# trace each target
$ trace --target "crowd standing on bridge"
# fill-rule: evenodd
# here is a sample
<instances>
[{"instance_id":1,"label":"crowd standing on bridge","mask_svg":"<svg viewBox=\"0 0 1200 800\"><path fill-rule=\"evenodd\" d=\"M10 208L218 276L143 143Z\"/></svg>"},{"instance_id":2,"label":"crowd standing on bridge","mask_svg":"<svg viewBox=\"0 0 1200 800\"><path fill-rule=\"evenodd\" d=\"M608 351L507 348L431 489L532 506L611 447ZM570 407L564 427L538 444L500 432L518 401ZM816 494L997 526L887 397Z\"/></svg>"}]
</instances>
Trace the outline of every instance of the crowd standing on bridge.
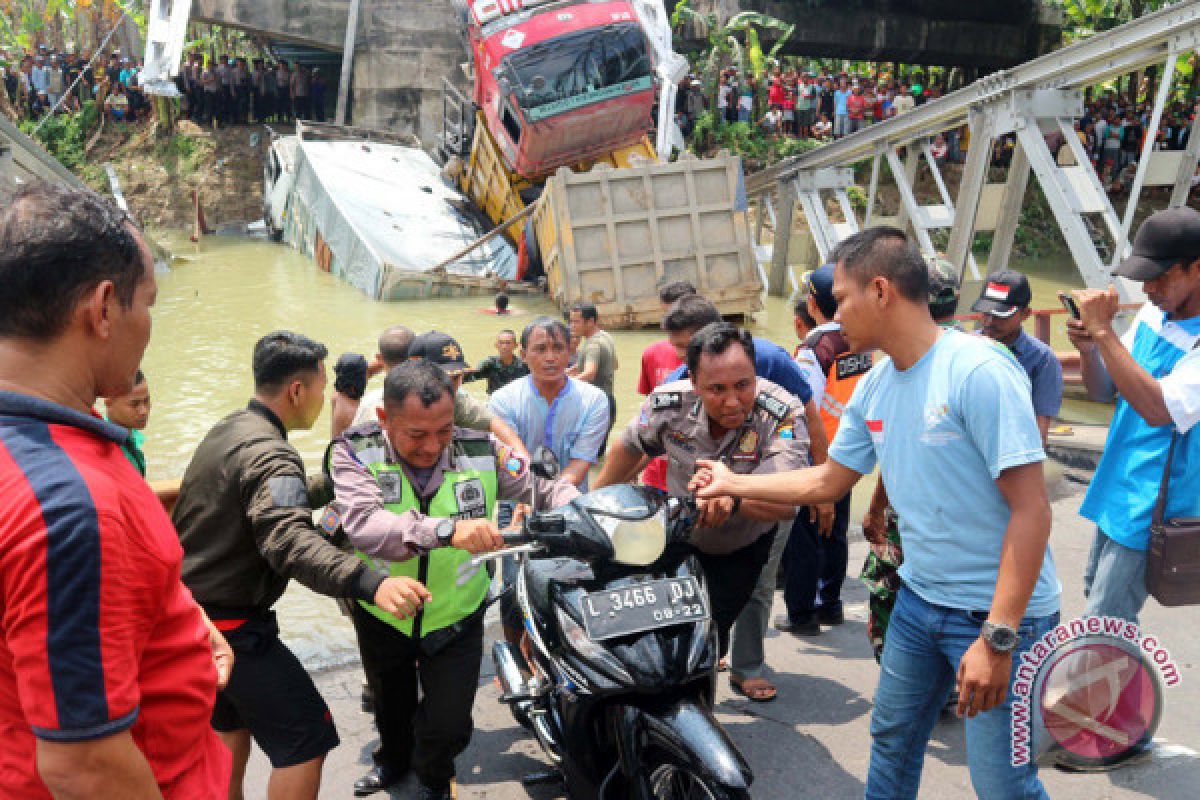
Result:
<instances>
[{"instance_id":1,"label":"crowd standing on bridge","mask_svg":"<svg viewBox=\"0 0 1200 800\"><path fill-rule=\"evenodd\" d=\"M1058 621L1060 588L1047 545L1051 524L1042 468L1047 427L1061 400L1061 371L1020 329L1031 299L1024 276L1009 271L990 276L973 308L983 315L982 337L965 333L950 322L959 301L957 269L922 257L902 231L876 227L845 240L827 265L807 276L794 316L802 341L794 355L727 322L695 286L682 282L662 286L665 340L646 349L638 389L648 396L632 420L614 420L615 353L592 305L576 306L567 318L539 317L497 339L498 354L475 370L452 335L393 327L381 333L376 357L343 354L327 387L326 347L296 332L269 333L249 355L255 396L215 425L195 450L170 519L148 487L138 430L149 416L149 382L139 371L157 290L149 249L129 219L89 192L29 184L0 207L0 504L0 727L7 731L0 794L25 797L238 797L252 741L269 757L271 797L313 797L338 730L311 678L281 639L272 608L292 578L342 601L354 623L380 738L372 769L352 786L359 797L385 789L413 771L424 799L452 797L456 758L470 742L490 576L468 560L503 545L499 530L533 497L549 508L592 488L637 480L699 498L695 552L708 577L720 651L729 653L731 687L756 703L775 700L762 646L779 569L785 573L785 615L775 626L806 640L845 620L839 591L847 570L848 497L857 480L879 466L882 478L863 527L872 549L863 573L872 595L868 631L882 667L872 715L867 798L916 797L927 740L948 698L966 726L967 761L975 791L983 797L1046 797L1035 767L1011 765L1012 663ZM1123 339L1114 334L1115 291L1076 291L1081 314L1068 326L1092 394L1120 397L1105 454L1081 513L1098 523L1086 578L1089 612L1135 620L1146 595L1141 587L1153 490L1174 440L1169 516L1200 516L1200 442L1188 434L1200 418L1200 216L1185 209L1158 214L1144 224L1118 274L1143 284L1149 300ZM335 421L322 475L310 477L287 434L311 427L331 394ZM528 453L545 445L564 468L554 482L533 477ZM487 406L459 390L477 371L490 380ZM520 639L520 618L504 609L505 635ZM571 367L572 333L583 340Z\"/></svg>"}]
</instances>

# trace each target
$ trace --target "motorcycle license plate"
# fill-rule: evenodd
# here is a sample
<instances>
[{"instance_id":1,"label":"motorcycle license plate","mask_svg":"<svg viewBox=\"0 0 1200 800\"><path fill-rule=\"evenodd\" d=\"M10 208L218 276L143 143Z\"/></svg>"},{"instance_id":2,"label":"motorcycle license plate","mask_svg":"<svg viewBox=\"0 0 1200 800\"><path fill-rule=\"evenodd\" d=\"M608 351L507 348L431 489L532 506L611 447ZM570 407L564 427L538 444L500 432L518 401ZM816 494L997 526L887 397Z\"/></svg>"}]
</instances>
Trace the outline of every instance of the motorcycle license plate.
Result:
<instances>
[{"instance_id":1,"label":"motorcycle license plate","mask_svg":"<svg viewBox=\"0 0 1200 800\"><path fill-rule=\"evenodd\" d=\"M710 615L708 598L695 577L690 576L648 582L584 595L583 617L587 634L594 642L685 623L708 619Z\"/></svg>"}]
</instances>

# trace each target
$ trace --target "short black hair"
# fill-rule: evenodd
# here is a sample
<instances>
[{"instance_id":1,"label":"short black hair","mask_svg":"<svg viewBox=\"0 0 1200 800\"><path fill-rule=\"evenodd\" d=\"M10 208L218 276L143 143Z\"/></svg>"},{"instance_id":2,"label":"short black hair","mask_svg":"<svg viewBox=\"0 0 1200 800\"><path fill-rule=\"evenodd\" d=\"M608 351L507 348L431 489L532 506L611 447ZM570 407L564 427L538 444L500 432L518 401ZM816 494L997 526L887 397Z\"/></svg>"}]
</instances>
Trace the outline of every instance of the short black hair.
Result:
<instances>
[{"instance_id":1,"label":"short black hair","mask_svg":"<svg viewBox=\"0 0 1200 800\"><path fill-rule=\"evenodd\" d=\"M808 311L807 302L809 296L806 292L805 294L801 294L794 305L794 315L801 318L807 328L814 328L818 325L815 320Z\"/></svg>"},{"instance_id":2,"label":"short black hair","mask_svg":"<svg viewBox=\"0 0 1200 800\"><path fill-rule=\"evenodd\" d=\"M829 258L862 286L876 277L883 277L895 286L899 294L907 300L924 306L928 304L929 286L929 267L924 257L903 231L890 226L878 226L856 233L839 244Z\"/></svg>"},{"instance_id":3,"label":"short black hair","mask_svg":"<svg viewBox=\"0 0 1200 800\"><path fill-rule=\"evenodd\" d=\"M672 304L685 296L697 294L697 289L691 282L685 281L676 281L663 285L659 290L659 299L662 304Z\"/></svg>"},{"instance_id":4,"label":"short black hair","mask_svg":"<svg viewBox=\"0 0 1200 800\"><path fill-rule=\"evenodd\" d=\"M496 309L502 311L508 310L510 300L507 294L503 293L498 293L494 300Z\"/></svg>"},{"instance_id":5,"label":"short black hair","mask_svg":"<svg viewBox=\"0 0 1200 800\"><path fill-rule=\"evenodd\" d=\"M675 302L664 316L662 323L663 330L668 333L677 333L698 330L721 320L720 312L711 301L697 294L686 295Z\"/></svg>"},{"instance_id":6,"label":"short black hair","mask_svg":"<svg viewBox=\"0 0 1200 800\"><path fill-rule=\"evenodd\" d=\"M517 337L515 331L511 329L502 329L497 335L498 337L506 334L512 336L515 340Z\"/></svg>"},{"instance_id":7,"label":"short black hair","mask_svg":"<svg viewBox=\"0 0 1200 800\"><path fill-rule=\"evenodd\" d=\"M583 302L585 303L579 303L572 307L573 312L579 312L583 320L589 320L593 321L598 320L598 311L595 305L592 303Z\"/></svg>"},{"instance_id":8,"label":"short black hair","mask_svg":"<svg viewBox=\"0 0 1200 800\"><path fill-rule=\"evenodd\" d=\"M395 325L385 330L380 336L378 342L378 351L385 364L390 367L398 365L407 360L409 348L415 336L413 330L401 325Z\"/></svg>"},{"instance_id":9,"label":"short black hair","mask_svg":"<svg viewBox=\"0 0 1200 800\"><path fill-rule=\"evenodd\" d=\"M421 359L406 362L389 370L385 379L383 399L386 408L397 408L410 396L416 395L423 407L428 408L446 396L454 396L454 389L451 380L444 370L427 360Z\"/></svg>"},{"instance_id":10,"label":"short black hair","mask_svg":"<svg viewBox=\"0 0 1200 800\"><path fill-rule=\"evenodd\" d=\"M553 339L561 341L566 345L570 345L571 336L569 328L561 320L548 316L540 316L531 321L523 330L520 338L521 348L527 348L532 334L535 330L543 330Z\"/></svg>"},{"instance_id":11,"label":"short black hair","mask_svg":"<svg viewBox=\"0 0 1200 800\"><path fill-rule=\"evenodd\" d=\"M255 345L253 356L253 371L256 390L277 391L299 373L315 373L328 354L327 347L304 335L287 331L277 331L262 337Z\"/></svg>"},{"instance_id":12,"label":"short black hair","mask_svg":"<svg viewBox=\"0 0 1200 800\"><path fill-rule=\"evenodd\" d=\"M33 182L0 196L0 337L50 340L64 331L76 306L83 296L103 281L112 280L118 301L127 309L132 306L135 289L147 272L138 238L128 214L90 190Z\"/></svg>"},{"instance_id":13,"label":"short black hair","mask_svg":"<svg viewBox=\"0 0 1200 800\"><path fill-rule=\"evenodd\" d=\"M752 363L755 363L755 349L751 332L726 322L721 321L707 325L695 334L688 345L686 361L690 375L695 379L700 359L703 354L720 355L724 353L735 344L740 344Z\"/></svg>"}]
</instances>

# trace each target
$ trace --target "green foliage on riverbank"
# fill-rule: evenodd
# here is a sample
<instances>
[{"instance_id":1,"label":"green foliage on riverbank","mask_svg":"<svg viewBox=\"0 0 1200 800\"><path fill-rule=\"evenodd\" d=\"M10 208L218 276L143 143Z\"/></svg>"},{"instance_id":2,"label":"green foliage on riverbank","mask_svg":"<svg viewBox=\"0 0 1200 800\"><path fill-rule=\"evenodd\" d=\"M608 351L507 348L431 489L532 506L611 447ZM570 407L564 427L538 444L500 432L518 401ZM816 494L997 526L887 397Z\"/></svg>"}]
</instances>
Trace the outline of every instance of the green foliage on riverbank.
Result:
<instances>
[{"instance_id":1,"label":"green foliage on riverbank","mask_svg":"<svg viewBox=\"0 0 1200 800\"><path fill-rule=\"evenodd\" d=\"M87 160L85 149L89 137L94 131L99 121L100 112L94 101L87 101L78 113L52 115L39 120L29 120L19 123L22 131L38 141L48 152L69 169L78 174L86 166Z\"/></svg>"},{"instance_id":2,"label":"green foliage on riverbank","mask_svg":"<svg viewBox=\"0 0 1200 800\"><path fill-rule=\"evenodd\" d=\"M746 162L747 169L761 168L780 160L812 150L821 145L816 140L782 136L767 135L762 130L744 122L728 123L711 111L706 111L699 116L692 132L689 145L694 152L703 155L724 149L741 156Z\"/></svg>"}]
</instances>

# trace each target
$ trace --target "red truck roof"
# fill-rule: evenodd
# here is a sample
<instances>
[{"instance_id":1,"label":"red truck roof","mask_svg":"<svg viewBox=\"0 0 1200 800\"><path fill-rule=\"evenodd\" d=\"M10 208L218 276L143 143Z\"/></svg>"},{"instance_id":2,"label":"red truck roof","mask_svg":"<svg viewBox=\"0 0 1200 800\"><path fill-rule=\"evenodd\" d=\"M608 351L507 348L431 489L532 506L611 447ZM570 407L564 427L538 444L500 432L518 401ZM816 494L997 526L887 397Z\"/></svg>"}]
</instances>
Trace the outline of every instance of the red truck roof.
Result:
<instances>
[{"instance_id":1,"label":"red truck roof","mask_svg":"<svg viewBox=\"0 0 1200 800\"><path fill-rule=\"evenodd\" d=\"M546 174L559 167L598 157L640 140L652 127L651 110L654 99L653 55L637 15L629 2L526 0L469 0L467 22L475 66L475 102L483 110L487 124L511 168L528 178Z\"/></svg>"}]
</instances>

